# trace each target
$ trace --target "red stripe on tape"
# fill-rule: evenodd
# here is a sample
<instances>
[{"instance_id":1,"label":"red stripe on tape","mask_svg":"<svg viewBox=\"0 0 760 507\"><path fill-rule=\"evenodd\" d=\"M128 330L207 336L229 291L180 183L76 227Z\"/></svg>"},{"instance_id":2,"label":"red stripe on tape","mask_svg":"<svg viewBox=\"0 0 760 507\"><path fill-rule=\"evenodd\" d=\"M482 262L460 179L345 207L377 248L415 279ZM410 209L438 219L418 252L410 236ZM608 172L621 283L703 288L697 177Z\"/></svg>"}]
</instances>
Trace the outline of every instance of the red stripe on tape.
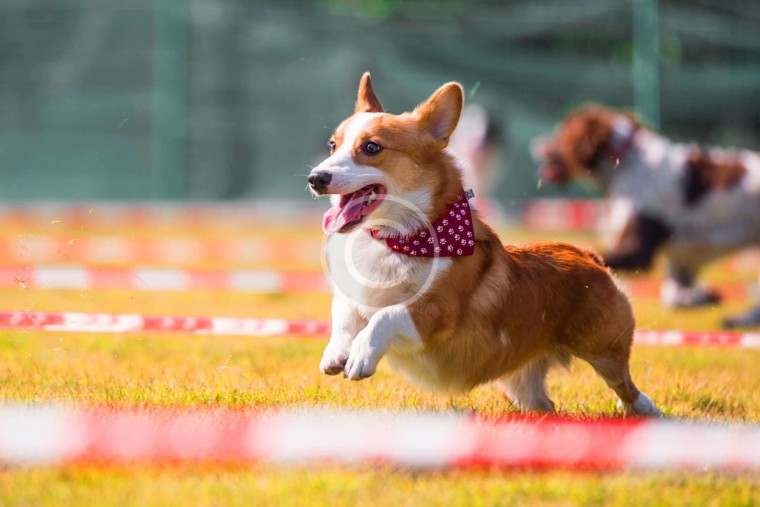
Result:
<instances>
[{"instance_id":1,"label":"red stripe on tape","mask_svg":"<svg viewBox=\"0 0 760 507\"><path fill-rule=\"evenodd\" d=\"M265 270L202 270L159 268L104 268L81 265L26 265L0 267L0 287L9 288L64 289L94 290L99 289L125 289L151 291L173 291L200 290L254 292L325 292L329 290L327 281L321 272L281 272Z\"/></svg>"},{"instance_id":2,"label":"red stripe on tape","mask_svg":"<svg viewBox=\"0 0 760 507\"><path fill-rule=\"evenodd\" d=\"M97 289L117 289L182 291L193 290L294 293L299 292L329 292L329 283L322 273L314 271L229 270L204 270L161 268L106 268L67 264L57 265L0 266L0 287L13 288L17 287L28 288L53 289L59 288L84 290ZM660 281L632 278L623 281L634 297L655 298L659 295ZM714 287L724 296L733 299L744 299L751 296L755 285L734 282L721 284Z\"/></svg>"},{"instance_id":3,"label":"red stripe on tape","mask_svg":"<svg viewBox=\"0 0 760 507\"><path fill-rule=\"evenodd\" d=\"M145 332L251 336L285 336L324 337L330 335L330 322L311 320L293 320L225 317L148 316L129 314L83 313L77 312L34 312L0 311L0 328L22 330L30 329L81 332L118 333ZM760 333L638 330L634 335L634 343L641 345L664 346L703 346L760 349Z\"/></svg>"},{"instance_id":4,"label":"red stripe on tape","mask_svg":"<svg viewBox=\"0 0 760 507\"><path fill-rule=\"evenodd\" d=\"M149 316L126 314L86 313L74 312L32 312L0 311L0 329L86 332L109 333L172 333L253 336L285 336L290 335L310 337L323 337L330 333L330 323L318 321L292 321L273 319L217 317Z\"/></svg>"},{"instance_id":5,"label":"red stripe on tape","mask_svg":"<svg viewBox=\"0 0 760 507\"><path fill-rule=\"evenodd\" d=\"M479 424L465 427L465 435L459 438L476 442L474 448L456 460L455 465L462 467L525 467L541 469L560 468L589 469L616 469L631 465L634 460L626 451L627 437L635 429L647 423L642 419L575 420L555 417L540 418L508 419L496 422L485 420Z\"/></svg>"},{"instance_id":6,"label":"red stripe on tape","mask_svg":"<svg viewBox=\"0 0 760 507\"><path fill-rule=\"evenodd\" d=\"M197 229L202 228L220 230L248 230L261 227L262 223L285 224L291 226L295 223L311 224L323 211L322 206L300 206L296 203L274 204L260 204L254 203L236 204L184 203L178 204L168 203L158 204L138 203L120 204L97 202L81 204L51 203L47 201L36 203L32 206L0 206L0 227L22 229L63 226L77 229L94 227L128 229L153 228L157 227Z\"/></svg>"},{"instance_id":7,"label":"red stripe on tape","mask_svg":"<svg viewBox=\"0 0 760 507\"><path fill-rule=\"evenodd\" d=\"M8 464L180 462L246 462L318 464L328 462L344 465L385 463L423 469L487 467L510 468L555 468L613 470L624 468L656 469L760 470L760 427L756 425L723 425L635 419L606 419L582 420L560 417L541 418L526 416L491 419L451 412L442 413L304 410L247 415L236 412L152 409L145 411L100 410L87 412L48 406L0 406L0 463Z\"/></svg>"},{"instance_id":8,"label":"red stripe on tape","mask_svg":"<svg viewBox=\"0 0 760 507\"><path fill-rule=\"evenodd\" d=\"M224 238L214 237L175 236L163 237L89 236L78 238L27 235L14 237L0 237L0 252L5 261L19 264L34 263L105 263L123 265L150 264L165 264L185 266L202 263L209 264L258 264L281 265L285 264L320 265L320 237L308 238L280 237L263 238L245 237Z\"/></svg>"},{"instance_id":9,"label":"red stripe on tape","mask_svg":"<svg viewBox=\"0 0 760 507\"><path fill-rule=\"evenodd\" d=\"M530 229L540 231L583 231L592 230L596 228L600 219L604 205L603 201L588 200L543 199L536 199L527 203L523 210L522 217L523 225Z\"/></svg>"}]
</instances>

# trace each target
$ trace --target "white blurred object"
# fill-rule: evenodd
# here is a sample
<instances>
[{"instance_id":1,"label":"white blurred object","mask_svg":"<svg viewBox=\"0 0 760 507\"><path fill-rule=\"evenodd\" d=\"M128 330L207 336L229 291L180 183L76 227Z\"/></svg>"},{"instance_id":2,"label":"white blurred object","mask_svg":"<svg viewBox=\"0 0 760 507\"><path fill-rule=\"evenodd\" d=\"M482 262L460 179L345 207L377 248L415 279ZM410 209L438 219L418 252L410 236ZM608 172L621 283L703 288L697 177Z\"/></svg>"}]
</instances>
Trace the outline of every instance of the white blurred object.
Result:
<instances>
[{"instance_id":1,"label":"white blurred object","mask_svg":"<svg viewBox=\"0 0 760 507\"><path fill-rule=\"evenodd\" d=\"M487 189L493 188L495 168L500 165L498 128L493 122L488 113L481 105L468 105L463 109L459 123L449 141L449 149L456 157L459 163L465 188L472 188L475 195L478 210L490 219L504 218L504 212L501 206L495 201L489 198Z\"/></svg>"}]
</instances>

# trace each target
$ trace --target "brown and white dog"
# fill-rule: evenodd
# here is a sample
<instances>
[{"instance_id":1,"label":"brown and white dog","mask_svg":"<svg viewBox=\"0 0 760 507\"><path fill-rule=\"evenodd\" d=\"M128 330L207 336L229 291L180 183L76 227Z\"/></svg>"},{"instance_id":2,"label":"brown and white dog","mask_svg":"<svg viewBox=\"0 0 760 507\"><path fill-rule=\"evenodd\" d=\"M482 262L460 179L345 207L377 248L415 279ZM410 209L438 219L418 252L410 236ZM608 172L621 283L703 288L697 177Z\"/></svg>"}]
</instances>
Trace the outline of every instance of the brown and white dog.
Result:
<instances>
[{"instance_id":1,"label":"brown and white dog","mask_svg":"<svg viewBox=\"0 0 760 507\"><path fill-rule=\"evenodd\" d=\"M622 270L644 270L650 267L656 254L662 253L667 260L669 274L661 289L662 302L671 307L688 307L714 303L720 298L713 292L694 283L701 266L719 257L751 245L760 245L760 154L749 151L709 150L689 144L675 143L645 128L631 114L597 106L587 106L574 111L562 122L553 138L536 144L536 153L543 161L542 180L564 183L572 179L590 177L608 197L610 251L604 256L606 266ZM739 319L726 319L726 325L760 325L760 306Z\"/></svg>"},{"instance_id":2,"label":"brown and white dog","mask_svg":"<svg viewBox=\"0 0 760 507\"><path fill-rule=\"evenodd\" d=\"M354 381L372 376L381 358L386 357L394 370L414 383L445 392L465 392L480 384L494 381L514 403L526 410L554 410L545 388L545 376L552 365L567 364L573 355L588 361L620 399L619 406L627 413L659 415L653 402L632 383L628 366L634 323L630 303L595 253L566 244L552 243L521 248L502 245L495 232L470 208L456 162L446 148L463 108L463 89L458 83L447 83L413 111L398 115L386 114L373 91L368 72L361 79L354 114L340 124L328 142L332 154L311 171L308 180L314 195L333 194L333 207L324 215L323 228L327 234L326 261L334 291L332 310L332 334L320 364L322 373L341 374Z\"/></svg>"}]
</instances>

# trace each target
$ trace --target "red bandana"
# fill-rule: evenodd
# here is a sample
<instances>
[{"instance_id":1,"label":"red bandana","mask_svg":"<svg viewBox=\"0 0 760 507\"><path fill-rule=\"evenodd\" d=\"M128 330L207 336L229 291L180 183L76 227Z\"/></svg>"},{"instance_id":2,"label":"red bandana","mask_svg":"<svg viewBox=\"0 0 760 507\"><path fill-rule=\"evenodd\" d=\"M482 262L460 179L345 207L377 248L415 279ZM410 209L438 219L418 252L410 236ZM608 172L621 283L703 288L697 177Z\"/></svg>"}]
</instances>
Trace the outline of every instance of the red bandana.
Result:
<instances>
[{"instance_id":1,"label":"red bandana","mask_svg":"<svg viewBox=\"0 0 760 507\"><path fill-rule=\"evenodd\" d=\"M470 207L467 199L472 191L468 191L459 196L456 202L448 205L444 214L429 227L424 227L406 237L400 237L394 234L384 239L388 247L395 252L411 256L428 257L438 256L443 257L468 256L473 254L475 245L474 234L474 227ZM378 230L368 229L372 236L376 239L380 239Z\"/></svg>"}]
</instances>

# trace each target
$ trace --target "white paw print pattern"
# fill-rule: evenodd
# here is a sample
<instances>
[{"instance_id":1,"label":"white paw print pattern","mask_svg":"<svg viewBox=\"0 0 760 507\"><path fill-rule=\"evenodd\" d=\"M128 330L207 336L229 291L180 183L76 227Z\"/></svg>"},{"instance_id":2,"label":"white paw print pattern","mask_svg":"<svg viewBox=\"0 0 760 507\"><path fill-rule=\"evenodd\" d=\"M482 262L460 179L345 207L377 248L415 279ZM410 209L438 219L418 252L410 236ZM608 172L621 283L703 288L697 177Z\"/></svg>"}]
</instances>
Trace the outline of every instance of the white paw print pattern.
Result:
<instances>
[{"instance_id":1,"label":"white paw print pattern","mask_svg":"<svg viewBox=\"0 0 760 507\"><path fill-rule=\"evenodd\" d=\"M384 240L393 251L405 255L418 257L457 256L472 255L474 251L474 232L470 209L463 194L457 202L448 206L444 215L434 222L431 229L429 227L407 236L399 236L396 232ZM450 220L454 223L449 227ZM431 235L430 230L436 232Z\"/></svg>"}]
</instances>

